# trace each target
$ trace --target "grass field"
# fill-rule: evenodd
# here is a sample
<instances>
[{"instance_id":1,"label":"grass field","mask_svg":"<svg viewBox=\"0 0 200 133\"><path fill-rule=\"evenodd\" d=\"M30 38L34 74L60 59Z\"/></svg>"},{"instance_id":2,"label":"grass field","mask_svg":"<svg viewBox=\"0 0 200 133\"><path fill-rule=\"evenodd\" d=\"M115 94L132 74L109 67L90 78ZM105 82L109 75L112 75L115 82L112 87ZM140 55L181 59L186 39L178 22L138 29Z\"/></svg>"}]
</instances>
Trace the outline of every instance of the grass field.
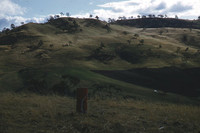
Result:
<instances>
[{"instance_id":1,"label":"grass field","mask_svg":"<svg viewBox=\"0 0 200 133\"><path fill-rule=\"evenodd\" d=\"M12 133L13 131L16 133L26 133L28 132L47 133L84 132L92 132L90 133L99 132L111 132L115 133L130 132L136 132L153 133L158 132L175 133L179 133L183 132L188 133L198 133L200 130L199 124L200 110L199 106L186 105L180 104L173 104L157 102L152 102L140 100L136 100L112 99L102 100L101 98L89 99L88 102L88 114L80 114L75 112L75 106L76 102L74 98L63 97L57 96L43 96L32 94L20 94L4 93L0 95L0 129L2 133Z\"/></svg>"}]
</instances>

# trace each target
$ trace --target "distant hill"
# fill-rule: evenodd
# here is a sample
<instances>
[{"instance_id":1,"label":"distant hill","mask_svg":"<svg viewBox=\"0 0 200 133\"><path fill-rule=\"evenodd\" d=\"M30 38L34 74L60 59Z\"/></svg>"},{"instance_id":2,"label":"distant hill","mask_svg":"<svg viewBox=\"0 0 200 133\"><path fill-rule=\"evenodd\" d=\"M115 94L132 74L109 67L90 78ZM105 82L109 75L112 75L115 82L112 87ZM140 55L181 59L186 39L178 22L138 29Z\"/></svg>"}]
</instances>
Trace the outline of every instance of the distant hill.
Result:
<instances>
[{"instance_id":1,"label":"distant hill","mask_svg":"<svg viewBox=\"0 0 200 133\"><path fill-rule=\"evenodd\" d=\"M115 24L131 26L141 28L156 28L165 27L182 28L189 28L200 29L200 22L196 20L186 20L182 19L168 18L143 18L139 19L135 19L121 20L117 20L115 23Z\"/></svg>"}]
</instances>

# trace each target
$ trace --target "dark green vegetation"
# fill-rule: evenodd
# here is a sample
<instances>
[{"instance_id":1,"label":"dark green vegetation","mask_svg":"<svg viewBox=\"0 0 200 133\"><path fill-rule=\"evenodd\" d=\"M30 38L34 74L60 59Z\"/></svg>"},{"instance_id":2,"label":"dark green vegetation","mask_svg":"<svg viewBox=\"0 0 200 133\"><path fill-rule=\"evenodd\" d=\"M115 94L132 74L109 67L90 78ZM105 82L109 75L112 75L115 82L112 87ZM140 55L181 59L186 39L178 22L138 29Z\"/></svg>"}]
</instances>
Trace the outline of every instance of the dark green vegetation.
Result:
<instances>
[{"instance_id":1,"label":"dark green vegetation","mask_svg":"<svg viewBox=\"0 0 200 133\"><path fill-rule=\"evenodd\" d=\"M0 92L1 96L0 121L1 125L0 129L4 133L15 131L20 132L68 132L72 131L77 132L134 132L180 132L184 131L191 132L195 132L200 131L199 126L199 86L198 82L200 75L199 71L200 61L200 30L196 29L180 28L139 28L109 24L108 23L93 19L60 18L55 20L50 20L44 24L40 24L30 23L0 34ZM88 115L82 115L74 113L75 102L74 99L77 87L85 87L89 88L89 111ZM103 113L96 112L102 107ZM153 89L157 90L156 94Z\"/></svg>"},{"instance_id":2,"label":"dark green vegetation","mask_svg":"<svg viewBox=\"0 0 200 133\"><path fill-rule=\"evenodd\" d=\"M165 27L182 28L189 28L200 29L200 24L199 20L185 20L181 19L167 18L143 18L141 19L122 20L118 20L115 22L114 23L122 25L135 26L133 27L144 28L156 28Z\"/></svg>"},{"instance_id":3,"label":"dark green vegetation","mask_svg":"<svg viewBox=\"0 0 200 133\"><path fill-rule=\"evenodd\" d=\"M199 80L197 79L200 79L200 69L198 68L181 69L173 67L167 67L163 68L142 68L129 70L107 71L95 71L109 77L138 85L153 89L158 90L164 91L166 96L166 92L171 92L184 95L187 96L195 97L199 97L200 92L199 88L200 88Z\"/></svg>"}]
</instances>

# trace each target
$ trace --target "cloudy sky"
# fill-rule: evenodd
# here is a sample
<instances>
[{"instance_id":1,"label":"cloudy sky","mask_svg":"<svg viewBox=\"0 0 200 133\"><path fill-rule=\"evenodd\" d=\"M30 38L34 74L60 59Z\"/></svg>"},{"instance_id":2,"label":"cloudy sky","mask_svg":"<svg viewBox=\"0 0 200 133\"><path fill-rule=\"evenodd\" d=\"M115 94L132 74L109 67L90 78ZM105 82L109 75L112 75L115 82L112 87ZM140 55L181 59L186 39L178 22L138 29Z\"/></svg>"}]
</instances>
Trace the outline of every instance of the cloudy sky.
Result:
<instances>
[{"instance_id":1,"label":"cloudy sky","mask_svg":"<svg viewBox=\"0 0 200 133\"><path fill-rule=\"evenodd\" d=\"M156 14L154 15L163 14L167 14L168 17L173 17L177 14L179 18L188 19L197 19L198 16L200 16L200 0L0 0L0 30L5 27L9 27L10 24L13 23L19 26L21 22L42 22L46 21L46 20L49 15L58 14L61 12L65 13L69 12L71 16L76 17L89 17L89 14L93 14L93 17L97 15L103 20L107 20L107 18L117 18L121 16L131 17L130 16L136 17L138 14L141 15Z\"/></svg>"}]
</instances>

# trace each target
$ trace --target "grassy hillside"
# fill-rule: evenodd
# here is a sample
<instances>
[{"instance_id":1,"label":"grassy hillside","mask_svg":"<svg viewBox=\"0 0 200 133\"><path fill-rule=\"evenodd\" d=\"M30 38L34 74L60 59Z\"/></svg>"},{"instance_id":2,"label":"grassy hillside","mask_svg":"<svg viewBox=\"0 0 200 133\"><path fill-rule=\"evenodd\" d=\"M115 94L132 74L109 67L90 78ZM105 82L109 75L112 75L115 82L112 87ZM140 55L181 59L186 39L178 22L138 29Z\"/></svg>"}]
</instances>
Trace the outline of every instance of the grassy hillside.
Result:
<instances>
[{"instance_id":1,"label":"grassy hillside","mask_svg":"<svg viewBox=\"0 0 200 133\"><path fill-rule=\"evenodd\" d=\"M3 124L0 128L3 132L10 132L15 129L18 132L70 132L71 129L75 132L115 132L115 130L129 132L135 131L154 132L166 132L199 131L198 125L199 99L199 89L198 80L200 75L198 71L200 64L200 29L176 28L139 28L106 23L99 20L90 19L60 18L55 20L51 20L44 24L29 23L6 32L0 33L0 93L1 97L0 120ZM89 88L90 107L90 113L84 116L74 113L74 97L78 87L85 87ZM94 114L100 108L104 108L108 111L104 114ZM163 72L164 68L176 68L177 71ZM193 71L185 74L185 70L195 70ZM165 116L161 114L166 114L169 119L165 120ZM196 95L184 95L189 92ZM113 118L113 109L117 115ZM136 70L147 70L141 73ZM159 110L158 116L156 116L156 110ZM172 84L168 86L169 81ZM192 123L188 122L194 119ZM103 124L97 125L98 122ZM129 121L125 121L129 117ZM130 125L138 125L133 127ZM144 129L141 125L145 125ZM153 83L149 84L151 80ZM194 113L189 114L190 111Z\"/></svg>"},{"instance_id":2,"label":"grassy hillside","mask_svg":"<svg viewBox=\"0 0 200 133\"><path fill-rule=\"evenodd\" d=\"M148 88L152 89L152 86L145 86L131 82L129 83L123 82L127 80L118 79L118 81L101 75L91 71L92 70L126 70L140 68L161 68L166 67L189 68L199 67L200 54L199 49L200 43L199 36L200 31L196 29L189 30L187 29L160 28L152 28L144 29L115 25L111 25L101 21L93 19L60 18L55 20L54 19L44 24L40 24L30 23L16 28L5 33L0 33L0 58L0 79L0 92L6 92L10 91L19 92L29 91L40 94L48 94L73 95L76 87L86 87L91 88L91 92L97 93L98 88L111 88L111 92L118 89L122 90L121 96L126 96L126 93L129 93L130 97L145 97L151 100L153 91L148 89ZM186 81L188 79L183 77L182 81ZM108 91L105 89L101 92ZM120 94L114 94L115 96Z\"/></svg>"},{"instance_id":3,"label":"grassy hillside","mask_svg":"<svg viewBox=\"0 0 200 133\"><path fill-rule=\"evenodd\" d=\"M98 20L88 19L58 18L60 19L52 20L45 24L36 24L32 23L21 26L6 33L1 33L0 38L1 46L0 44L1 50L0 52L1 56L0 60L1 74L1 90L11 90L11 88L17 90L23 88L24 84L23 78L20 73L21 70L32 68L37 69L38 73L42 73L44 68L53 73L57 73L57 70L65 70L70 71L71 68L90 70L125 70L135 68L160 68L168 66L169 67L174 66L183 68L188 67L198 67L200 55L198 47L199 47L199 30L177 29L168 28L142 29L116 25L110 25ZM7 83L14 79L15 83L8 86ZM80 75L71 75L74 76L80 80ZM58 80L55 76L54 82ZM43 77L37 77L38 80Z\"/></svg>"}]
</instances>

